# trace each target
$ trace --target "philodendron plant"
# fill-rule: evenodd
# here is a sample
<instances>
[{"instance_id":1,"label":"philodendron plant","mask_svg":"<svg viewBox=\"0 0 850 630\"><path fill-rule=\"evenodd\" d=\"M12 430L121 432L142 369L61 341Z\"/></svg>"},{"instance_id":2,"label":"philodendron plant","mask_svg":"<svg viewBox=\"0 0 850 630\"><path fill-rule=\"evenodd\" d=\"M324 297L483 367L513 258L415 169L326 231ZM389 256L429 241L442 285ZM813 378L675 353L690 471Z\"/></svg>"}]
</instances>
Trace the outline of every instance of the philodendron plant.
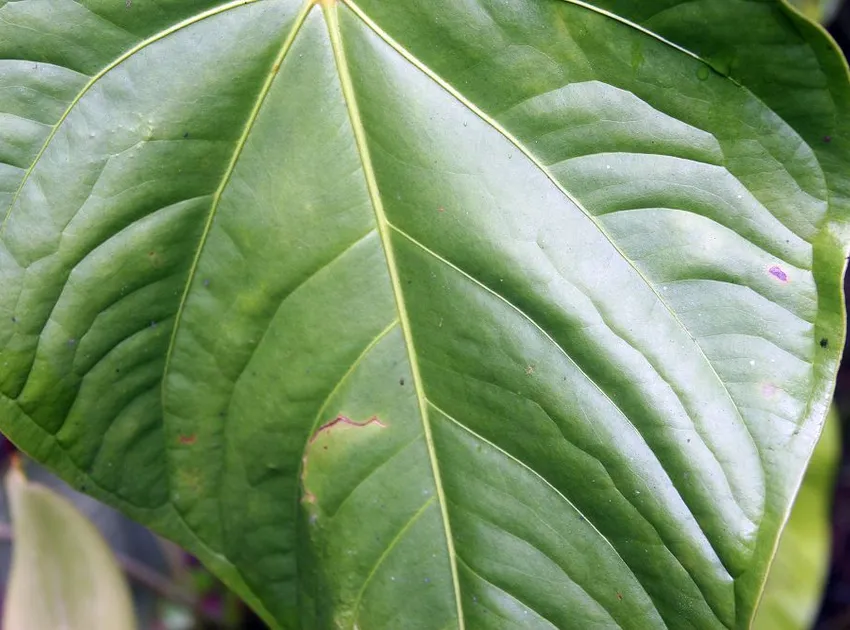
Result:
<instances>
[{"instance_id":1,"label":"philodendron plant","mask_svg":"<svg viewBox=\"0 0 850 630\"><path fill-rule=\"evenodd\" d=\"M842 291L850 212L850 84L843 59L822 30L776 0L0 0L0 369L0 427L17 445L71 482L190 549L276 628L387 630L534 628L745 628L750 625L781 530L826 413L844 338Z\"/></svg>"}]
</instances>

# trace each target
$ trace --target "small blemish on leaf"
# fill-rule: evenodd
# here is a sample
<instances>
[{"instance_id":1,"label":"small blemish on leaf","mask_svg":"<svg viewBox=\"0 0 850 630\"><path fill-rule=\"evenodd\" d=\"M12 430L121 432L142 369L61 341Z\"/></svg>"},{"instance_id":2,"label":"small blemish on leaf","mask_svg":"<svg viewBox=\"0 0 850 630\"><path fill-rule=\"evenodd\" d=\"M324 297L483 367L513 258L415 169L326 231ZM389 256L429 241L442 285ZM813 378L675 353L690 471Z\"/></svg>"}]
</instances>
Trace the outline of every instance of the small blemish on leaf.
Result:
<instances>
[{"instance_id":1,"label":"small blemish on leaf","mask_svg":"<svg viewBox=\"0 0 850 630\"><path fill-rule=\"evenodd\" d=\"M405 380L404 378L400 378L399 380L399 384L400 386L404 386L405 382Z\"/></svg>"},{"instance_id":2,"label":"small blemish on leaf","mask_svg":"<svg viewBox=\"0 0 850 630\"><path fill-rule=\"evenodd\" d=\"M617 595L618 600L622 601L623 599L623 598L622 594L618 592Z\"/></svg>"},{"instance_id":3,"label":"small blemish on leaf","mask_svg":"<svg viewBox=\"0 0 850 630\"><path fill-rule=\"evenodd\" d=\"M188 132L184 132L183 137L185 139L189 138L189 132L187 131Z\"/></svg>"},{"instance_id":4,"label":"small blemish on leaf","mask_svg":"<svg viewBox=\"0 0 850 630\"><path fill-rule=\"evenodd\" d=\"M779 280L784 283L788 281L788 277L786 273L782 268L777 265L769 267L769 273Z\"/></svg>"},{"instance_id":5,"label":"small blemish on leaf","mask_svg":"<svg viewBox=\"0 0 850 630\"><path fill-rule=\"evenodd\" d=\"M825 338L821 338L819 343L821 348L825 349L829 347L829 343L828 339L824 337Z\"/></svg>"},{"instance_id":6,"label":"small blemish on leaf","mask_svg":"<svg viewBox=\"0 0 850 630\"><path fill-rule=\"evenodd\" d=\"M189 435L180 435L178 439L181 444L186 445L191 445L195 443L197 439L196 433Z\"/></svg>"},{"instance_id":7,"label":"small blemish on leaf","mask_svg":"<svg viewBox=\"0 0 850 630\"><path fill-rule=\"evenodd\" d=\"M445 212L445 208L443 207L439 207L438 210L439 213L443 213Z\"/></svg>"},{"instance_id":8,"label":"small blemish on leaf","mask_svg":"<svg viewBox=\"0 0 850 630\"><path fill-rule=\"evenodd\" d=\"M158 325L156 321L151 321L150 323L150 327L153 328L157 327L157 325Z\"/></svg>"},{"instance_id":9,"label":"small blemish on leaf","mask_svg":"<svg viewBox=\"0 0 850 630\"><path fill-rule=\"evenodd\" d=\"M17 323L17 318L13 316L14 317L11 317L12 324L13 323Z\"/></svg>"},{"instance_id":10,"label":"small blemish on leaf","mask_svg":"<svg viewBox=\"0 0 850 630\"><path fill-rule=\"evenodd\" d=\"M382 428L387 427L376 415L363 422L357 422L343 415L338 415L335 419L319 427L310 439L311 444L321 433L329 431L334 427L340 424L345 424L356 427L365 427L374 424Z\"/></svg>"},{"instance_id":11,"label":"small blemish on leaf","mask_svg":"<svg viewBox=\"0 0 850 630\"><path fill-rule=\"evenodd\" d=\"M823 141L826 143L830 143L832 139L831 136L827 135L826 134L823 138Z\"/></svg>"},{"instance_id":12,"label":"small blemish on leaf","mask_svg":"<svg viewBox=\"0 0 850 630\"><path fill-rule=\"evenodd\" d=\"M204 279L202 284L203 284L204 287L209 287L211 282L210 279Z\"/></svg>"},{"instance_id":13,"label":"small blemish on leaf","mask_svg":"<svg viewBox=\"0 0 850 630\"><path fill-rule=\"evenodd\" d=\"M525 374L528 375L532 375L534 372L534 367L531 365L529 365L525 370Z\"/></svg>"},{"instance_id":14,"label":"small blemish on leaf","mask_svg":"<svg viewBox=\"0 0 850 630\"><path fill-rule=\"evenodd\" d=\"M76 343L76 339L72 338L67 341L69 346L74 346Z\"/></svg>"},{"instance_id":15,"label":"small blemish on leaf","mask_svg":"<svg viewBox=\"0 0 850 630\"><path fill-rule=\"evenodd\" d=\"M308 487L308 472L311 459L311 449L315 448L315 443L320 437L331 438L331 434L334 428L339 428L342 432L342 439L347 435L347 430L362 429L371 425L376 425L380 430L387 427L375 414L365 421L358 422L346 416L339 414L332 420L319 427L310 437L303 453L301 461L300 480L303 492L301 499L302 503L317 504L317 497ZM332 443L322 443L321 453L329 451ZM343 429L342 425L348 425L353 429Z\"/></svg>"}]
</instances>

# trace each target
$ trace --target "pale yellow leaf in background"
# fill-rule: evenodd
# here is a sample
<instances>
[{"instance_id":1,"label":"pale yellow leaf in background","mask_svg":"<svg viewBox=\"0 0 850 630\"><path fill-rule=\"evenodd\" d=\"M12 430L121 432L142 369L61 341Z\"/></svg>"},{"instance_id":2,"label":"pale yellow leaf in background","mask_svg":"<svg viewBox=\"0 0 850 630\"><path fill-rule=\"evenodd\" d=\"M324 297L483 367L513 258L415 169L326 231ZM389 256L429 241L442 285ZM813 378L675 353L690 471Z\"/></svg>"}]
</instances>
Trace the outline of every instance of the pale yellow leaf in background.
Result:
<instances>
[{"instance_id":1,"label":"pale yellow leaf in background","mask_svg":"<svg viewBox=\"0 0 850 630\"><path fill-rule=\"evenodd\" d=\"M109 547L95 526L67 500L43 485L29 482L21 471L12 467L5 480L12 515L14 538L12 566L4 608L3 629L8 630L135 630L135 620L128 585Z\"/></svg>"}]
</instances>

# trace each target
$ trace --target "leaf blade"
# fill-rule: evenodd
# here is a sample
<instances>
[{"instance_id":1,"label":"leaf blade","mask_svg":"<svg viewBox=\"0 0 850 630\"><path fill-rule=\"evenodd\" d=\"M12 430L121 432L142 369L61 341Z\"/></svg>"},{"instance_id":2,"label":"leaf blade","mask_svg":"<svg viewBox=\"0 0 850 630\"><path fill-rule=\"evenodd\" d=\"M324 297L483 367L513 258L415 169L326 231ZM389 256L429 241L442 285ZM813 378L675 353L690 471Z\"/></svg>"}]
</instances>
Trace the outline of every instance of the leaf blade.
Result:
<instances>
[{"instance_id":1,"label":"leaf blade","mask_svg":"<svg viewBox=\"0 0 850 630\"><path fill-rule=\"evenodd\" d=\"M811 111L794 116L746 82L752 78L701 35L691 51L681 46L675 18L695 32L694 18L669 2L649 17L628 3L471 4L346 2L322 7L333 23L329 36L318 7L273 0L224 12L219 25L253 22L262 42L238 59L195 60L213 31L192 27L174 58L192 62L142 87L136 66L131 101L106 93L112 107L168 112L139 142L146 152L160 137L171 142L113 181L115 193L151 178L183 199L152 214L135 199L128 204L142 220L79 270L80 249L46 265L56 244L24 226L57 221L60 247L85 231L115 232L102 206L78 223L73 204L98 197L84 190L61 199L49 180L23 186L30 201L2 239L3 306L15 317L44 311L46 334L28 320L23 336L6 323L3 356L22 364L3 373L3 403L17 414L4 428L83 484L93 476L136 505L131 511L196 549L278 624L438 627L465 623L604 624L745 626L799 470L774 454L787 447L796 463L804 460L830 387L843 327L839 282L844 252L839 143L813 144ZM516 501L527 475L546 506L566 502L571 530L538 530L513 517L529 507ZM584 541L580 552L611 564L611 577L592 583L582 561L545 552L563 534ZM477 485L477 496L457 484L476 460L500 485ZM297 12L304 22L277 70L274 60ZM189 130L180 101L194 98L205 114ZM79 173L99 185L115 174L91 161ZM528 591L518 561L551 578ZM499 456L452 449L462 437ZM69 355L81 378L58 379ZM790 34L787 24L768 20L770 36ZM50 285L74 264L69 288ZM80 411L98 404L106 409L91 422ZM845 90L845 75L820 91ZM116 129L110 118L98 123L114 140ZM823 51L812 49L797 56L808 64ZM15 424L30 416L43 433ZM143 479L128 480L142 462L148 463ZM589 540L584 517L603 537ZM225 86L238 76L246 95ZM118 260L125 274L104 274ZM160 379L165 403L154 400Z\"/></svg>"}]
</instances>

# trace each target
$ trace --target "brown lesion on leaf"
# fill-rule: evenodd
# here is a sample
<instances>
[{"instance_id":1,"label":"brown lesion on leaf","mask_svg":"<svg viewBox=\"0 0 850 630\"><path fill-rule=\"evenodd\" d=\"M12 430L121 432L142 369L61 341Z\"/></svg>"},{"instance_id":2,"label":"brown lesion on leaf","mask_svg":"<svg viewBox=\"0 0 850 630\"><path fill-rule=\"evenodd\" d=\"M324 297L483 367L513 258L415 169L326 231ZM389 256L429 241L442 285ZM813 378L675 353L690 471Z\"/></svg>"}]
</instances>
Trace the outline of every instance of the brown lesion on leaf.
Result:
<instances>
[{"instance_id":1,"label":"brown lesion on leaf","mask_svg":"<svg viewBox=\"0 0 850 630\"><path fill-rule=\"evenodd\" d=\"M184 435L180 434L178 438L179 443L185 445L193 445L197 440L197 434Z\"/></svg>"},{"instance_id":2,"label":"brown lesion on leaf","mask_svg":"<svg viewBox=\"0 0 850 630\"><path fill-rule=\"evenodd\" d=\"M363 422L357 422L343 415L338 415L335 419L321 426L311 437L309 442L312 444L321 433L326 431L329 432L337 425L344 424L356 427L365 427L374 424L382 428L386 427L376 415Z\"/></svg>"},{"instance_id":3,"label":"brown lesion on leaf","mask_svg":"<svg viewBox=\"0 0 850 630\"><path fill-rule=\"evenodd\" d=\"M302 458L300 478L302 489L301 503L313 505L317 503L317 497L307 486L307 477L309 469L310 455L313 446L318 438L329 438L335 429L349 428L353 430L373 426L382 429L387 427L376 414L361 422L356 421L347 416L339 414L332 420L320 426L309 438ZM319 455L328 450L328 444L323 444Z\"/></svg>"},{"instance_id":4,"label":"brown lesion on leaf","mask_svg":"<svg viewBox=\"0 0 850 630\"><path fill-rule=\"evenodd\" d=\"M300 476L303 492L301 500L305 503L314 504L316 503L316 496L306 488L306 478L308 462L308 456L306 451L302 458L301 474Z\"/></svg>"}]
</instances>

